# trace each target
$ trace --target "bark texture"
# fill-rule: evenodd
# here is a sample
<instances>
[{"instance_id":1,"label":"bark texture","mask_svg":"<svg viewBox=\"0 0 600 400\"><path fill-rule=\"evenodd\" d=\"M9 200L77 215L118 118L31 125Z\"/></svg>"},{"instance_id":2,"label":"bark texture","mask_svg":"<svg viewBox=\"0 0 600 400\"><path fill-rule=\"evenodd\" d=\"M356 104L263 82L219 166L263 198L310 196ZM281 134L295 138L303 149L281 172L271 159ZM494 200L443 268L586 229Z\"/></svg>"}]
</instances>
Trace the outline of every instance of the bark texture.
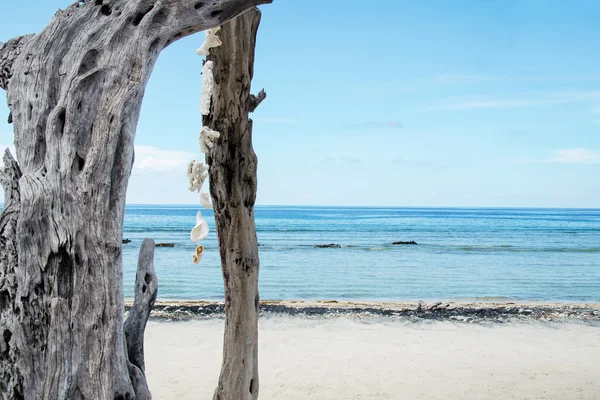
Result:
<instances>
[{"instance_id":1,"label":"bark texture","mask_svg":"<svg viewBox=\"0 0 600 400\"><path fill-rule=\"evenodd\" d=\"M142 378L130 366L124 333L121 246L126 188L133 162L134 136L146 84L160 51L174 41L187 35L220 25L251 7L272 0L82 0L57 13L41 33L12 40L0 47L0 85L7 90L8 104L12 114L18 165L9 159L1 180L9 199L0 217L0 387L1 399L121 399L148 398L147 388L133 386Z\"/></svg>"},{"instance_id":2,"label":"bark texture","mask_svg":"<svg viewBox=\"0 0 600 400\"><path fill-rule=\"evenodd\" d=\"M258 317L259 297L258 288L259 258L254 216L254 208L257 186L257 159L252 146L252 121L247 117L266 96L263 90L259 96L250 95L256 37L261 15L258 9L254 8L222 26L218 33L223 45L212 49L208 59L214 62L213 70L215 85L210 114L203 118L205 126L220 132L220 137L207 155L210 179L210 190L213 202L225 290L225 324L223 361L218 386L214 395L214 400L235 400L256 399L258 395Z\"/></svg>"},{"instance_id":3,"label":"bark texture","mask_svg":"<svg viewBox=\"0 0 600 400\"><path fill-rule=\"evenodd\" d=\"M0 358L2 362L0 370L0 393L3 398L22 398L21 391L21 376L16 365L16 354L10 349L13 333L12 328L17 321L18 316L12 311L17 299L17 289L15 269L18 265L19 255L17 245L17 226L20 204L19 180L22 176L19 166L7 149L3 157L4 167L0 172L0 182L4 189L5 199L4 208L0 216L0 275L0 334Z\"/></svg>"},{"instance_id":4,"label":"bark texture","mask_svg":"<svg viewBox=\"0 0 600 400\"><path fill-rule=\"evenodd\" d=\"M128 360L128 367L133 386L138 399L151 399L145 377L144 346L144 334L146 325L157 296L158 290L158 280L154 270L154 258L155 242L150 239L145 239L141 245L137 271L134 303L125 322L124 327Z\"/></svg>"}]
</instances>

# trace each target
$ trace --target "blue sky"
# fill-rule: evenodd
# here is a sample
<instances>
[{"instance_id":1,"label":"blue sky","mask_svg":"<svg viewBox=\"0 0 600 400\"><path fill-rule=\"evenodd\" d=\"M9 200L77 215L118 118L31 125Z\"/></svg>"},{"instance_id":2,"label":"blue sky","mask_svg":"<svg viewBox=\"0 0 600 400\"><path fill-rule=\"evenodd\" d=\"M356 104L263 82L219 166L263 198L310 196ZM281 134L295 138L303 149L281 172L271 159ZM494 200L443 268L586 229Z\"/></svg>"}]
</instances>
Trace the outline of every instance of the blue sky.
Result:
<instances>
[{"instance_id":1,"label":"blue sky","mask_svg":"<svg viewBox=\"0 0 600 400\"><path fill-rule=\"evenodd\" d=\"M369 3L337 0L277 0L261 8L264 16L259 30L254 82L255 92L264 87L269 95L253 115L255 149L259 158L259 183L258 204L408 206L600 207L600 51L600 1L503 0L417 1L381 0ZM197 139L201 124L199 108L201 58L194 54L204 39L201 33L174 43L162 53L147 89L136 139L136 162L128 190L128 203L194 204L199 196L188 192L185 168L189 160L200 157ZM3 8L0 41L17 35L42 30L56 10L70 3L60 0L9 1ZM8 111L4 100L0 105L0 145L12 144L12 127L5 122Z\"/></svg>"}]
</instances>

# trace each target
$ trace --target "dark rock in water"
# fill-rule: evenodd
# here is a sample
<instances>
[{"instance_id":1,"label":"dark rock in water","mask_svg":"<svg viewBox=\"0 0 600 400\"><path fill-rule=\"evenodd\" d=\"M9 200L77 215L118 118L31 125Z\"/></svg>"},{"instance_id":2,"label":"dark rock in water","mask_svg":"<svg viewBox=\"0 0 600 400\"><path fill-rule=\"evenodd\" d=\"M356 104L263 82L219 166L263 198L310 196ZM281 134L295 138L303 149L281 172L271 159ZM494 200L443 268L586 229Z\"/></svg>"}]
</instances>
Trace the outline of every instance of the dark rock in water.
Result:
<instances>
[{"instance_id":1,"label":"dark rock in water","mask_svg":"<svg viewBox=\"0 0 600 400\"><path fill-rule=\"evenodd\" d=\"M170 248L175 247L175 244L173 243L159 243L155 244L155 247L166 247Z\"/></svg>"},{"instance_id":2,"label":"dark rock in water","mask_svg":"<svg viewBox=\"0 0 600 400\"><path fill-rule=\"evenodd\" d=\"M331 244L322 244L314 246L317 248L341 248L342 246L338 244L333 244L333 243Z\"/></svg>"},{"instance_id":3,"label":"dark rock in water","mask_svg":"<svg viewBox=\"0 0 600 400\"><path fill-rule=\"evenodd\" d=\"M127 244L132 242L131 240L127 239L123 239L122 242L123 244Z\"/></svg>"},{"instance_id":4,"label":"dark rock in water","mask_svg":"<svg viewBox=\"0 0 600 400\"><path fill-rule=\"evenodd\" d=\"M394 245L416 245L418 244L414 241L397 241L392 243Z\"/></svg>"}]
</instances>

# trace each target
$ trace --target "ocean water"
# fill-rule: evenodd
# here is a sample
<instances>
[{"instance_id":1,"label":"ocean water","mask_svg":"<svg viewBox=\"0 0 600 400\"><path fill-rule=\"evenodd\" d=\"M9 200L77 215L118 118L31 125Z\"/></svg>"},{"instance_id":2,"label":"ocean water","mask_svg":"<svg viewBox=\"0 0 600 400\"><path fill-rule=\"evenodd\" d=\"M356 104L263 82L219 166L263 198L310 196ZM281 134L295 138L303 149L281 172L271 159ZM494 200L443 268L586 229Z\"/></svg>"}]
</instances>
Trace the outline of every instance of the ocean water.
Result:
<instances>
[{"instance_id":1,"label":"ocean water","mask_svg":"<svg viewBox=\"0 0 600 400\"><path fill-rule=\"evenodd\" d=\"M419 300L500 299L600 302L600 209L510 209L273 207L256 207L256 221L261 266L259 284L261 299ZM189 237L198 208L185 206L127 206L124 237L133 241L123 246L125 296L132 297L139 246L146 236L158 242L176 243L174 248L156 248L155 265L159 281L159 299L190 299L223 300L223 285L213 216L211 211L203 212L212 230L204 243L205 253L200 265L193 264L191 255L195 248ZM315 244L338 243L342 248L320 249ZM391 245L395 241L416 241L419 245Z\"/></svg>"}]
</instances>

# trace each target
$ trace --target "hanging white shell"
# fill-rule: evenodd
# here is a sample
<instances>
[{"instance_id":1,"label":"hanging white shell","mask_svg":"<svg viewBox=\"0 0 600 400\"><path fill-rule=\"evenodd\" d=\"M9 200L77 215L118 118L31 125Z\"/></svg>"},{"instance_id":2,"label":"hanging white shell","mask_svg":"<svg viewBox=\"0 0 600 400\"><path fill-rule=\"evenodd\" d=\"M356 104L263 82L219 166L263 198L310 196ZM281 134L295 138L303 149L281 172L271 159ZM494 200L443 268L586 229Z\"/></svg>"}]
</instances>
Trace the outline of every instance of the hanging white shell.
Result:
<instances>
[{"instance_id":1,"label":"hanging white shell","mask_svg":"<svg viewBox=\"0 0 600 400\"><path fill-rule=\"evenodd\" d=\"M191 240L194 242L205 239L208 235L209 231L209 227L207 222L203 218L200 211L198 211L196 219L196 226L192 229L191 234Z\"/></svg>"},{"instance_id":2,"label":"hanging white shell","mask_svg":"<svg viewBox=\"0 0 600 400\"><path fill-rule=\"evenodd\" d=\"M197 247L195 252L193 253L192 254L193 261L195 264L199 264L202 258L204 251L204 247L201 245Z\"/></svg>"},{"instance_id":3,"label":"hanging white shell","mask_svg":"<svg viewBox=\"0 0 600 400\"><path fill-rule=\"evenodd\" d=\"M209 193L201 193L200 200L201 204L207 209L212 209L213 207L211 201L211 199Z\"/></svg>"}]
</instances>

